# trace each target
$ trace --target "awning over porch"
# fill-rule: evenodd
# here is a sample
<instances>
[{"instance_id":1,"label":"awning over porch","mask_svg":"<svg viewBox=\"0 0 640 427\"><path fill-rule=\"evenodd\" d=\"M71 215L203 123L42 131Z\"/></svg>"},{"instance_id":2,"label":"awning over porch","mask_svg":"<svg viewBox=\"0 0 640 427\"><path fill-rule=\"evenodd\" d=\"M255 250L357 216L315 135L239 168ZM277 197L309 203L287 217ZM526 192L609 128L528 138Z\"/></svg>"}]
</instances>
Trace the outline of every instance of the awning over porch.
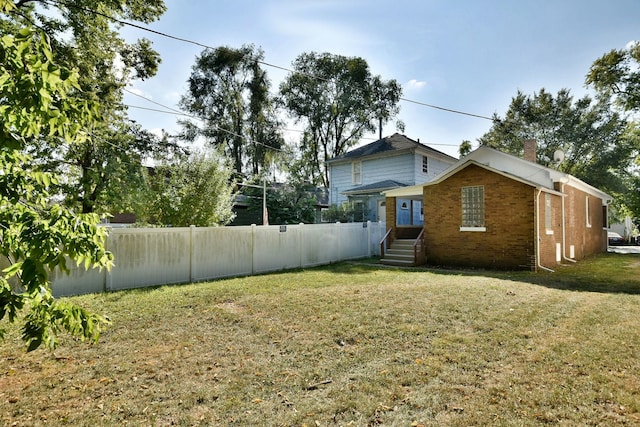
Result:
<instances>
[{"instance_id":1,"label":"awning over porch","mask_svg":"<svg viewBox=\"0 0 640 427\"><path fill-rule=\"evenodd\" d=\"M405 198L422 198L423 194L424 184L417 184L419 185L407 186L402 188L390 189L382 192L386 197Z\"/></svg>"},{"instance_id":2,"label":"awning over porch","mask_svg":"<svg viewBox=\"0 0 640 427\"><path fill-rule=\"evenodd\" d=\"M374 183L360 186L352 188L348 190L342 192L341 194L349 196L371 194L378 194L395 189L399 189L403 187L407 187L407 185L403 183L393 180L385 180Z\"/></svg>"}]
</instances>

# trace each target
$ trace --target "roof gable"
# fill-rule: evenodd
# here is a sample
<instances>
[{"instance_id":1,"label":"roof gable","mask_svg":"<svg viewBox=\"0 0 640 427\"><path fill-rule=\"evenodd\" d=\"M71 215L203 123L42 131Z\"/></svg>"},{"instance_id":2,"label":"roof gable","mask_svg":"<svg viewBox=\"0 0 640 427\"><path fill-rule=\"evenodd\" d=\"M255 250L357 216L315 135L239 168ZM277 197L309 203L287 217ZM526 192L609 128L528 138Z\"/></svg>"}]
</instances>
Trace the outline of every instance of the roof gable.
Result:
<instances>
[{"instance_id":1,"label":"roof gable","mask_svg":"<svg viewBox=\"0 0 640 427\"><path fill-rule=\"evenodd\" d=\"M378 140L350 151L327 161L327 163L346 161L360 160L364 158L391 154L405 151L418 150L431 154L437 157L443 157L452 160L456 160L455 158L421 143L411 139L401 134L396 133L392 135Z\"/></svg>"},{"instance_id":2,"label":"roof gable","mask_svg":"<svg viewBox=\"0 0 640 427\"><path fill-rule=\"evenodd\" d=\"M605 202L611 199L611 196L573 176L503 152L487 146L481 146L456 162L431 181L418 185L401 189L385 192L386 196L395 197L408 196L411 191L420 194L423 187L440 183L471 164L475 164L486 169L532 186L551 192L555 192L554 182L563 182L601 199Z\"/></svg>"}]
</instances>

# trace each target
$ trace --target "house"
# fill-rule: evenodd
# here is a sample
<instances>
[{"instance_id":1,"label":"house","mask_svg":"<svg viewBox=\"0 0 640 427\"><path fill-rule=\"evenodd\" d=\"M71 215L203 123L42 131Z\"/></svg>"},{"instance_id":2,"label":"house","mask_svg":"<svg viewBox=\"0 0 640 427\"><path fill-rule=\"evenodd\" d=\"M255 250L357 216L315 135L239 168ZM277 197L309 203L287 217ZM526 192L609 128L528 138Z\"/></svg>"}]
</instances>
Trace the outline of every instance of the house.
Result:
<instances>
[{"instance_id":1,"label":"house","mask_svg":"<svg viewBox=\"0 0 640 427\"><path fill-rule=\"evenodd\" d=\"M410 186L432 179L456 161L457 159L400 134L392 135L355 149L328 161L330 187L329 192L329 205L339 205L347 202L355 205L362 204L365 215L362 221L384 221L386 216L384 191ZM421 205L417 203L413 206L406 206L399 221L419 221Z\"/></svg>"},{"instance_id":2,"label":"house","mask_svg":"<svg viewBox=\"0 0 640 427\"><path fill-rule=\"evenodd\" d=\"M388 236L381 249L394 252L392 241L403 242L414 251L404 249L405 263L456 266L497 269L553 270L557 265L578 260L607 249L607 209L611 196L570 175L535 163L535 140L525 143L525 159L510 155L486 146L482 146L454 164L434 179L423 184L386 191ZM401 206L412 203L424 204L424 222L422 226L407 226L398 221L401 216ZM389 263L401 263L400 259Z\"/></svg>"}]
</instances>

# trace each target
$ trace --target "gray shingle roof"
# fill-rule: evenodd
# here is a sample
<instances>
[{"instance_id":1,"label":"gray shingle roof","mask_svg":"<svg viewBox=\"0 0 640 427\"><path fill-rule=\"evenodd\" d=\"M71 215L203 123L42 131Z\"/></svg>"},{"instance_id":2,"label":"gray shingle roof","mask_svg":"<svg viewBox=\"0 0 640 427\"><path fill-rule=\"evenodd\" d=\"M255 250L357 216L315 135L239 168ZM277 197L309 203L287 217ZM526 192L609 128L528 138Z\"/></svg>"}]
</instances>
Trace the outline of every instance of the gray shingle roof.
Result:
<instances>
[{"instance_id":1,"label":"gray shingle roof","mask_svg":"<svg viewBox=\"0 0 640 427\"><path fill-rule=\"evenodd\" d=\"M408 185L398 181L392 180L385 180L374 183L356 187L350 189L343 192L343 194L352 194L371 193L384 191L401 187L405 187Z\"/></svg>"},{"instance_id":2,"label":"gray shingle roof","mask_svg":"<svg viewBox=\"0 0 640 427\"><path fill-rule=\"evenodd\" d=\"M419 148L448 157L454 158L444 153L434 149L417 141L411 139L401 134L396 133L392 135L378 140L371 143L355 149L346 153L329 160L329 162L366 157L382 153L408 149Z\"/></svg>"}]
</instances>

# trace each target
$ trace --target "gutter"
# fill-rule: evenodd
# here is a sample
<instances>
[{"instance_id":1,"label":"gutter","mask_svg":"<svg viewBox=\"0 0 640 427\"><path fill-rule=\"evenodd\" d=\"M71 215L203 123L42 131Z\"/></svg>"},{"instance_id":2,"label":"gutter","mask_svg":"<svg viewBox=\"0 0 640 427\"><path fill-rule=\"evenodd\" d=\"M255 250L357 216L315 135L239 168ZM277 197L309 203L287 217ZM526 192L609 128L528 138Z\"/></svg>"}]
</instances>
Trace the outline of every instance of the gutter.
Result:
<instances>
[{"instance_id":1,"label":"gutter","mask_svg":"<svg viewBox=\"0 0 640 427\"><path fill-rule=\"evenodd\" d=\"M566 230L565 201L565 197L563 194L561 202L562 226L562 259L574 263L578 262L574 259L570 258L566 256ZM561 181L561 191L564 195L564 190L565 182Z\"/></svg>"},{"instance_id":2,"label":"gutter","mask_svg":"<svg viewBox=\"0 0 640 427\"><path fill-rule=\"evenodd\" d=\"M537 233L536 240L536 263L538 268L545 270L549 272L555 272L552 269L542 266L540 262L540 215L540 195L543 191L539 188L537 188L538 192L536 198L536 235Z\"/></svg>"}]
</instances>

